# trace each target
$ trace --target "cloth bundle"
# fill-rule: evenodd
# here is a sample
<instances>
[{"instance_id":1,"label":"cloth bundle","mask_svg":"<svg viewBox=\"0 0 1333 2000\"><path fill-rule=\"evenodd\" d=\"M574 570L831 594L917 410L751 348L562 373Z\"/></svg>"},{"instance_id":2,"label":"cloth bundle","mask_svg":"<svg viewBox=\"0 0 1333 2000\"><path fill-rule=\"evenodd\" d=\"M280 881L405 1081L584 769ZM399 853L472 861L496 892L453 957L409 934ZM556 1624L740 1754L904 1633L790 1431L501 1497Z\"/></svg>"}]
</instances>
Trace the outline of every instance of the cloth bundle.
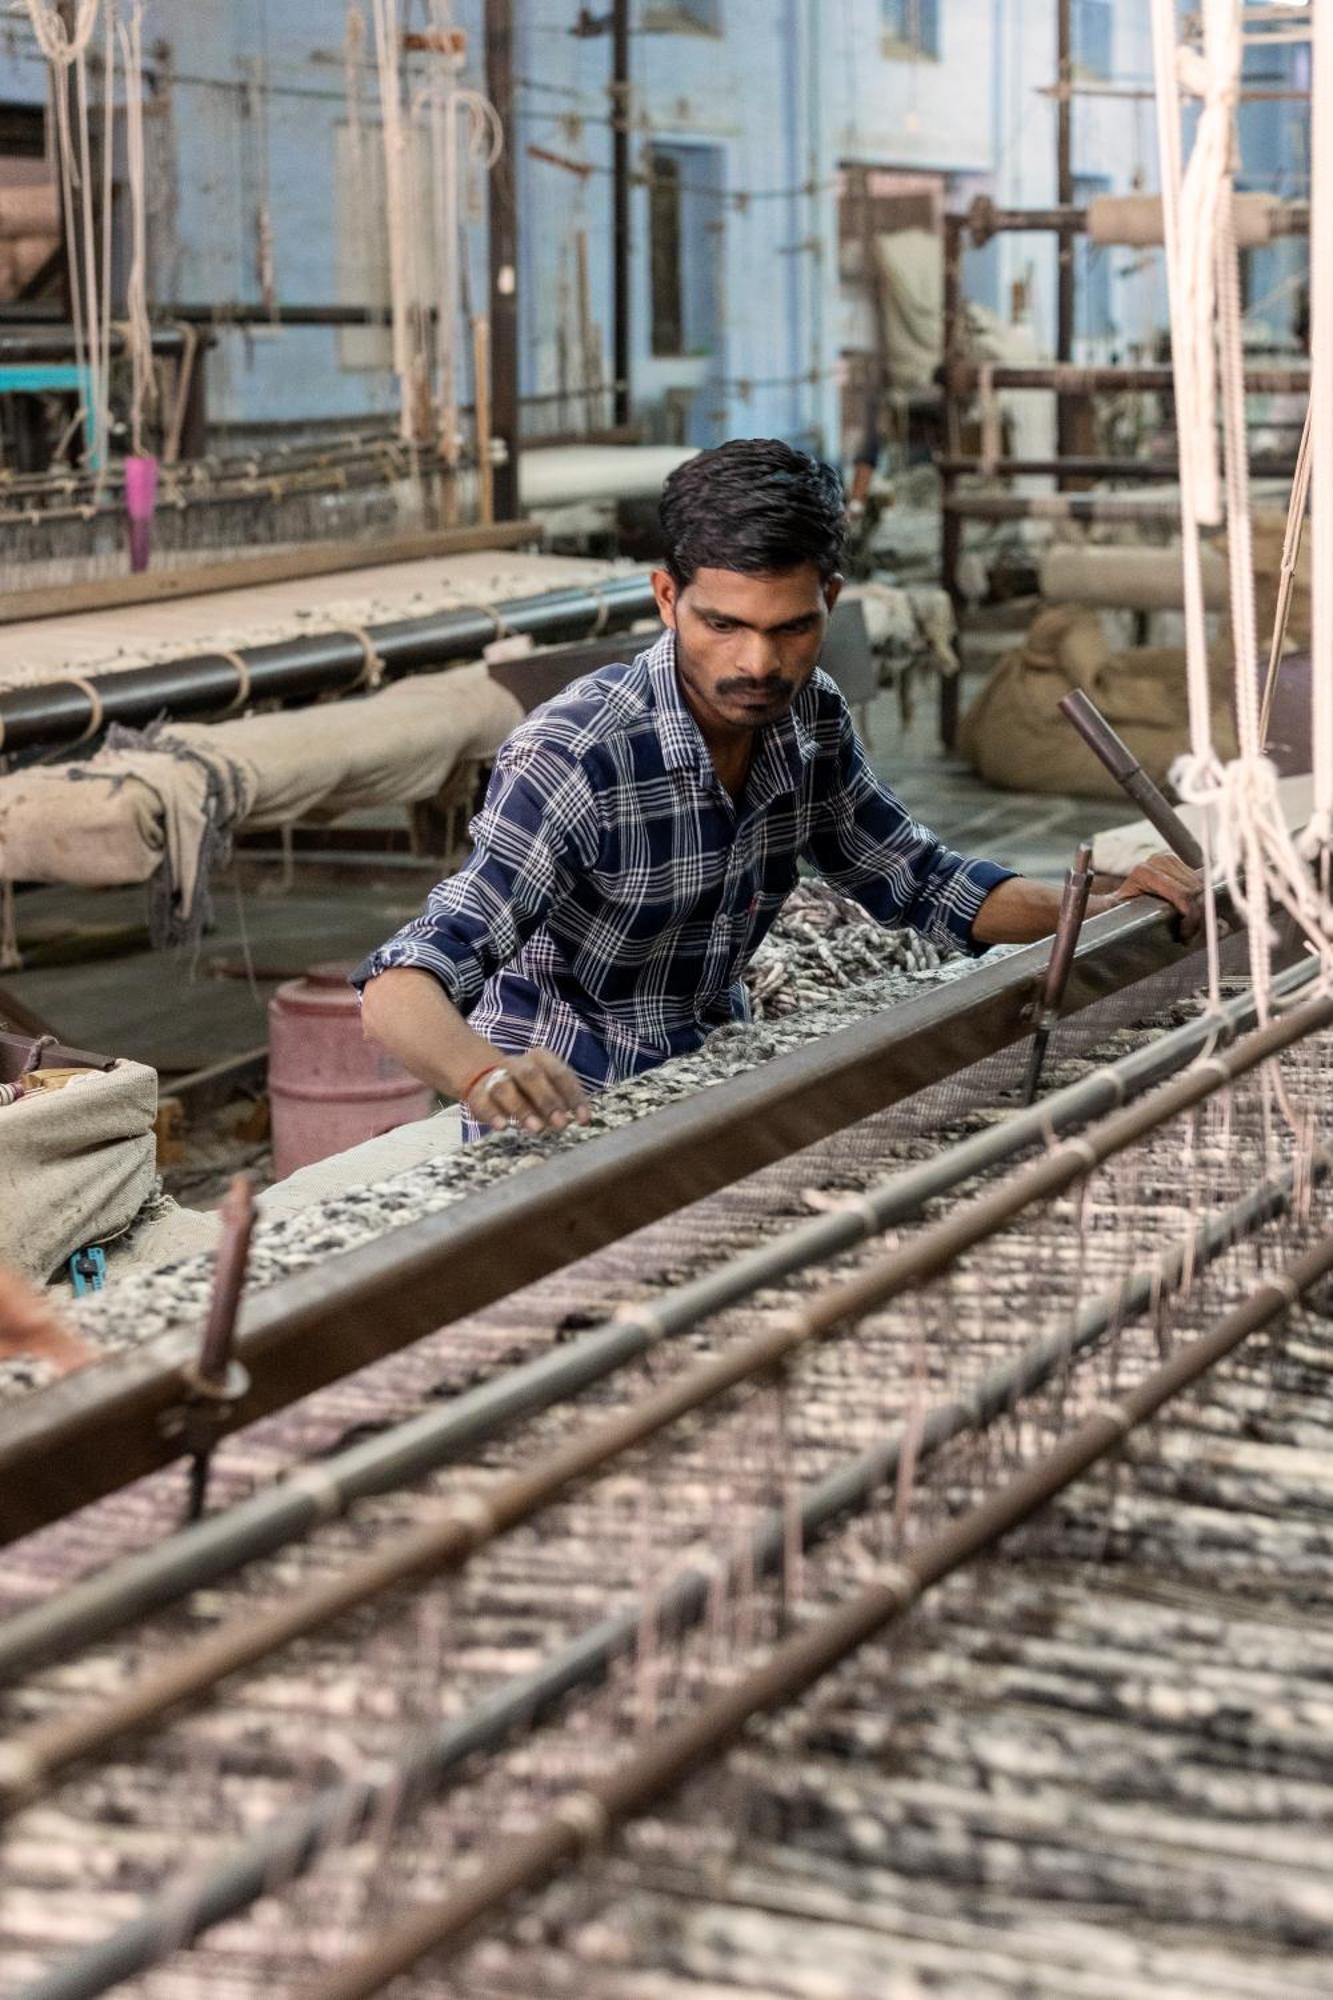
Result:
<instances>
[{"instance_id":1,"label":"cloth bundle","mask_svg":"<svg viewBox=\"0 0 1333 2000\"><path fill-rule=\"evenodd\" d=\"M1034 621L1022 646L1004 657L962 719L959 746L982 778L1005 789L1121 798L1121 790L1058 710L1059 699L1077 687L1090 697L1156 781L1165 783L1171 763L1188 746L1188 707L1184 653L1176 648L1144 647L1113 654L1096 613L1072 606L1045 609ZM1217 648L1212 661L1214 740L1224 756L1235 756L1235 731L1229 703L1230 664L1224 648Z\"/></svg>"},{"instance_id":2,"label":"cloth bundle","mask_svg":"<svg viewBox=\"0 0 1333 2000\"><path fill-rule=\"evenodd\" d=\"M123 1232L153 1195L156 1186L155 1125L158 1080L154 1069L124 1060L106 1070L88 1069L67 1079L62 1087L31 1090L13 1103L0 1105L0 1261L40 1282L54 1275L75 1251Z\"/></svg>"},{"instance_id":3,"label":"cloth bundle","mask_svg":"<svg viewBox=\"0 0 1333 2000\"><path fill-rule=\"evenodd\" d=\"M478 665L432 675L404 679L363 700L334 702L215 724L163 724L143 733L112 729L103 748L83 762L31 768L0 778L0 881L58 882L91 888L151 882L150 911L154 943L168 943L198 935L207 918L208 872L226 859L233 831L313 819L326 822L366 807L431 799L464 759L490 758L521 717L521 707Z\"/></svg>"}]
</instances>

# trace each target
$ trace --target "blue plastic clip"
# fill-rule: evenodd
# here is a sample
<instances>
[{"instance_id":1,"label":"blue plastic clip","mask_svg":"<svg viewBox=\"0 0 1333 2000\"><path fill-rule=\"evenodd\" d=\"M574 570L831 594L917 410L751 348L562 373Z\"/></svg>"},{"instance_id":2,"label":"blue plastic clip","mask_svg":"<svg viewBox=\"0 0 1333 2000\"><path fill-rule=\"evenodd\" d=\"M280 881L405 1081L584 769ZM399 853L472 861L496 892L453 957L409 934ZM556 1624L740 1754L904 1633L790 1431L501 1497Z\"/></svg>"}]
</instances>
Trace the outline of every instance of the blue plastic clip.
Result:
<instances>
[{"instance_id":1,"label":"blue plastic clip","mask_svg":"<svg viewBox=\"0 0 1333 2000\"><path fill-rule=\"evenodd\" d=\"M107 1262L105 1250L101 1246L93 1245L77 1251L70 1257L68 1266L75 1296L81 1296L104 1288Z\"/></svg>"}]
</instances>

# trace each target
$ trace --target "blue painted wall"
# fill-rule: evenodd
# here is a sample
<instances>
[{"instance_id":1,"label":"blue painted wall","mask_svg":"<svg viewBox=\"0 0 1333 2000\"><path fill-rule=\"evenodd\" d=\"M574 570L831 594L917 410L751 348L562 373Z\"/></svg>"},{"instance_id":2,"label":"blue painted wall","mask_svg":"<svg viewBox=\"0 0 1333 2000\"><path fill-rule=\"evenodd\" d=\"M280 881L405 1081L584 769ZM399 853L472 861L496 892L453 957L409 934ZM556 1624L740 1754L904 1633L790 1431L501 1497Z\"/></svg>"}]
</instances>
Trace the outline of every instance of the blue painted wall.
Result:
<instances>
[{"instance_id":1,"label":"blue painted wall","mask_svg":"<svg viewBox=\"0 0 1333 2000\"><path fill-rule=\"evenodd\" d=\"M955 197L987 186L1005 203L1049 204L1054 198L1054 104L1039 92L1054 73L1054 0L939 0L937 59L910 60L886 37L884 0L633 0L634 164L644 167L653 143L696 149L684 217L717 303L709 351L662 357L651 350L648 186L634 187L633 375L636 409L660 435L677 419L692 440L768 431L828 447L837 437L839 346L847 343L837 275L836 170L848 160L943 175ZM146 33L153 69L151 205L156 297L222 303L259 297L256 214L267 192L278 294L287 303L340 298L335 176L338 128L345 123L345 0L148 0ZM560 379L560 327L574 334L575 238L586 231L592 312L611 374L609 38L574 34L578 0L518 0L521 367L524 393L551 393ZM350 418L396 408L396 388L387 370L347 365L347 343L331 330L223 330L212 366L212 415L231 425ZM1075 165L1116 189L1156 183L1152 105L1079 99ZM1038 326L1050 335L1056 282L1050 238L1005 238L975 274L992 303L1006 309L1011 280L1027 277ZM1116 257L1110 290L1113 325L1145 337L1161 319L1161 281L1138 260ZM46 83L25 23L0 27L0 97L40 102ZM1150 69L1145 10L1114 8L1113 72L1141 83ZM456 0L455 19L469 32L469 82L480 84L481 0ZM375 123L375 76L363 70L365 121ZM689 28L689 14L719 19L720 35ZM534 146L587 170L580 173L533 156ZM476 230L475 270L485 271L483 231Z\"/></svg>"}]
</instances>

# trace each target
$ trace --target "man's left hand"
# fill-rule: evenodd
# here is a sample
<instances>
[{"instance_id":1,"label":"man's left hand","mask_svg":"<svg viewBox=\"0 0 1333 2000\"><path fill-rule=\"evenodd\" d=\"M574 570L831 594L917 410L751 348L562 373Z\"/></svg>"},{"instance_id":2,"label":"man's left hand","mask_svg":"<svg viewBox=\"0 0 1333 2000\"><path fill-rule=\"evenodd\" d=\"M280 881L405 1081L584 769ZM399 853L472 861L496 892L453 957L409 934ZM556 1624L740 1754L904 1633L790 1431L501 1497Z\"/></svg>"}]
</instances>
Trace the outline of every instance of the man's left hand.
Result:
<instances>
[{"instance_id":1,"label":"man's left hand","mask_svg":"<svg viewBox=\"0 0 1333 2000\"><path fill-rule=\"evenodd\" d=\"M1168 902L1180 913L1182 936L1191 938L1201 926L1203 881L1199 872L1190 868L1174 854L1163 852L1149 858L1135 867L1108 900L1108 905L1146 895Z\"/></svg>"}]
</instances>

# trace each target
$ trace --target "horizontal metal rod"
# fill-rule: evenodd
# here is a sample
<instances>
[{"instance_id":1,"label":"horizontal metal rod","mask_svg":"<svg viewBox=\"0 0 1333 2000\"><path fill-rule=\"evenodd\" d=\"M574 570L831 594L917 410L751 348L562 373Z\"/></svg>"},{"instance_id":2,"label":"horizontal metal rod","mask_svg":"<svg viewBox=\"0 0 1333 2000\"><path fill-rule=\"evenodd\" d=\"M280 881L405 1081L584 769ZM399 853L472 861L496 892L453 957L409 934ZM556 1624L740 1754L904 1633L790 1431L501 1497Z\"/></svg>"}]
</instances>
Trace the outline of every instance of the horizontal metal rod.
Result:
<instances>
[{"instance_id":1,"label":"horizontal metal rod","mask_svg":"<svg viewBox=\"0 0 1333 2000\"><path fill-rule=\"evenodd\" d=\"M802 1493L795 1536L789 1508L773 1507L725 1557L686 1568L662 1590L582 1634L536 1668L511 1678L477 1707L413 1744L382 1776L332 1786L251 1837L236 1853L160 1893L121 1928L22 1990L14 2000L90 2000L197 1940L214 1926L310 1872L328 1851L356 1843L392 1799L399 1824L425 1799L442 1794L477 1755L497 1752L509 1738L543 1724L571 1694L600 1684L615 1661L632 1652L646 1627L667 1638L683 1636L702 1622L715 1587L753 1578L785 1576L793 1541L802 1554L842 1522L869 1507L899 1470L909 1435L918 1463L925 1463L958 1437L983 1430L1129 1319L1159 1307L1188 1271L1195 1274L1289 1208L1295 1180L1289 1173L1199 1224L1191 1236L1080 1310L1072 1326L1031 1341L1017 1356L990 1369L968 1396L938 1403ZM1321 1152L1312 1160L1312 1179L1325 1178L1330 1156Z\"/></svg>"},{"instance_id":2,"label":"horizontal metal rod","mask_svg":"<svg viewBox=\"0 0 1333 2000\"><path fill-rule=\"evenodd\" d=\"M0 324L0 364L15 362L74 361L78 356L73 330L69 325L26 324L18 326ZM180 327L158 326L151 331L152 352L156 355L172 357L182 355L186 345L186 335ZM110 353L117 357L127 352L125 335L114 327L110 335ZM212 336L204 330L195 337L201 349L213 345Z\"/></svg>"},{"instance_id":3,"label":"horizontal metal rod","mask_svg":"<svg viewBox=\"0 0 1333 2000\"><path fill-rule=\"evenodd\" d=\"M959 219L973 247L982 248L997 234L1034 232L1047 233L1072 232L1082 234L1088 227L1088 209L1078 206L1030 207L995 207L986 196L979 196ZM1310 223L1309 203L1274 202L1268 214L1268 227L1273 238L1308 234ZM1126 244L1104 244L1103 248L1140 248L1152 246ZM1243 93L1246 99L1275 93Z\"/></svg>"},{"instance_id":4,"label":"horizontal metal rod","mask_svg":"<svg viewBox=\"0 0 1333 2000\"><path fill-rule=\"evenodd\" d=\"M697 1711L661 1732L611 1772L559 1801L534 1831L506 1840L459 1888L393 1923L353 1959L345 1961L311 1988L307 2000L365 2000L429 1953L455 1949L519 1895L530 1892L601 1849L616 1830L725 1753L753 1720L798 1701L822 1677L908 1613L926 1593L1023 1524L1088 1471L1121 1449L1129 1436L1255 1334L1285 1317L1294 1303L1333 1269L1332 1233L1230 1312L1206 1335L1184 1347L1113 1405L1104 1405L1036 1462L894 1564L883 1565L878 1581L778 1647L763 1665L705 1701Z\"/></svg>"},{"instance_id":5,"label":"horizontal metal rod","mask_svg":"<svg viewBox=\"0 0 1333 2000\"><path fill-rule=\"evenodd\" d=\"M530 1467L450 1503L337 1572L261 1610L252 1607L118 1690L96 1707L59 1716L8 1737L0 1762L0 1815L10 1814L42 1793L63 1770L290 1643L403 1583L460 1570L482 1549L685 1417L706 1409L741 1385L764 1379L800 1350L849 1326L874 1309L943 1273L966 1251L996 1235L1026 1209L1059 1194L1157 1127L1333 1021L1333 996L1319 996L1302 1003L1164 1084L1145 1098L1069 1139L855 1273L792 1306L778 1323L705 1359L627 1409L585 1428Z\"/></svg>"},{"instance_id":6,"label":"horizontal metal rod","mask_svg":"<svg viewBox=\"0 0 1333 2000\"><path fill-rule=\"evenodd\" d=\"M1179 497L1101 493L1000 494L952 490L945 492L942 503L944 512L985 521L1032 519L1087 522L1154 523L1170 527L1178 524L1180 516Z\"/></svg>"},{"instance_id":7,"label":"horizontal metal rod","mask_svg":"<svg viewBox=\"0 0 1333 2000\"><path fill-rule=\"evenodd\" d=\"M957 1072L1027 1035L1050 948L1038 943L590 1142L570 1138L529 1143L539 1162L434 1216L388 1233L337 1258L336 1265L290 1277L245 1302L236 1354L251 1378L251 1391L226 1421L235 1430L635 1231ZM182 1371L195 1342L187 1329L67 1378L0 1413L0 1546L128 1483L180 1455L161 1422L179 1405L188 1386ZM1084 926L1066 1003L1070 1014L1169 966L1200 955L1179 941L1173 917L1160 903L1143 899L1106 913Z\"/></svg>"},{"instance_id":8,"label":"horizontal metal rod","mask_svg":"<svg viewBox=\"0 0 1333 2000\"><path fill-rule=\"evenodd\" d=\"M1200 842L1134 754L1082 688L1076 688L1061 698L1057 706L1085 744L1158 832L1175 855L1193 870L1202 871L1206 861Z\"/></svg>"},{"instance_id":9,"label":"horizontal metal rod","mask_svg":"<svg viewBox=\"0 0 1333 2000\"><path fill-rule=\"evenodd\" d=\"M989 385L994 389L1051 389L1067 396L1130 391L1173 392L1174 375L1170 365L1090 365L1058 363L989 366ZM1252 366L1245 370L1245 388L1248 393L1309 393L1311 377L1308 364L1304 367ZM952 361L946 367L946 386L953 395L974 395L982 386L983 366L970 361Z\"/></svg>"},{"instance_id":10,"label":"horizontal metal rod","mask_svg":"<svg viewBox=\"0 0 1333 2000\"><path fill-rule=\"evenodd\" d=\"M154 665L87 678L100 703L101 724L142 725L160 715L184 717L224 713L244 698L255 702L311 700L318 695L350 692L364 685L367 666L366 650L359 635L344 630L237 649L249 680L232 660L207 651ZM528 635L545 643L571 641L652 615L656 607L648 575L638 574L502 602L493 607L472 606L368 628L367 636L389 679L436 669L453 661L474 659L500 634ZM11 752L80 741L98 717L85 685L65 680L0 693L0 749Z\"/></svg>"},{"instance_id":11,"label":"horizontal metal rod","mask_svg":"<svg viewBox=\"0 0 1333 2000\"><path fill-rule=\"evenodd\" d=\"M1154 460L1139 457L999 458L990 462L975 456L937 456L934 462L941 473L952 477L981 476L998 478L1022 476L1057 476L1108 479L1127 479L1139 484L1152 482L1171 483L1179 480L1178 459ZM1257 457L1250 460L1251 477L1289 479L1294 476L1295 462L1292 458Z\"/></svg>"},{"instance_id":12,"label":"horizontal metal rod","mask_svg":"<svg viewBox=\"0 0 1333 2000\"><path fill-rule=\"evenodd\" d=\"M232 1508L191 1525L0 1624L0 1677L11 1678L49 1657L66 1657L131 1622L229 1574L375 1494L408 1484L497 1436L509 1424L574 1395L638 1358L663 1338L674 1337L763 1288L920 1214L925 1204L1044 1141L1127 1101L1188 1063L1207 1045L1232 1041L1256 1020L1255 997L1248 991L1024 1109L881 1181L845 1208L823 1213L697 1279L655 1296L649 1309L630 1307L617 1319L397 1426L320 1462L313 1472L263 1488ZM1304 959L1275 980L1274 997L1287 1004L1314 978L1314 963Z\"/></svg>"}]
</instances>

